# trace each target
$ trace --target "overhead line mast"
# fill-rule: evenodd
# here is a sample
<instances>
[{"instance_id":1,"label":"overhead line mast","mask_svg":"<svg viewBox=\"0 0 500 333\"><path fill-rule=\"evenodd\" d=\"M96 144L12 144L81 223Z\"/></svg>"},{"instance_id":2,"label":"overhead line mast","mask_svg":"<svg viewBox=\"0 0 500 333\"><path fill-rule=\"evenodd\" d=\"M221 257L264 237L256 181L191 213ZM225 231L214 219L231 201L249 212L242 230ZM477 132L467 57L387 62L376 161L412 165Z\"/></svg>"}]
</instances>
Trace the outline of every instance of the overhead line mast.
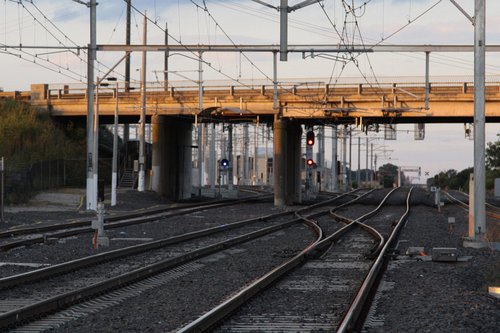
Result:
<instances>
[{"instance_id":1,"label":"overhead line mast","mask_svg":"<svg viewBox=\"0 0 500 333\"><path fill-rule=\"evenodd\" d=\"M306 0L299 3L293 6L288 6L288 0L280 0L280 6L276 7L269 4L263 1L257 0L251 0L262 5L275 9L280 12L280 61L288 61L288 13L289 13L321 1L322 0Z\"/></svg>"},{"instance_id":2,"label":"overhead line mast","mask_svg":"<svg viewBox=\"0 0 500 333\"><path fill-rule=\"evenodd\" d=\"M130 45L131 41L131 0L126 0L127 9L126 10L126 42L125 40L126 45ZM125 91L129 92L130 84L130 55L128 55L125 62Z\"/></svg>"},{"instance_id":3,"label":"overhead line mast","mask_svg":"<svg viewBox=\"0 0 500 333\"><path fill-rule=\"evenodd\" d=\"M90 41L88 53L87 89L87 170L86 193L86 206L87 210L97 210L97 179L94 179L94 172L98 162L94 150L94 91L95 87L94 78L94 65L96 58L96 7L97 5L96 0L91 0L87 5L90 9Z\"/></svg>"}]
</instances>

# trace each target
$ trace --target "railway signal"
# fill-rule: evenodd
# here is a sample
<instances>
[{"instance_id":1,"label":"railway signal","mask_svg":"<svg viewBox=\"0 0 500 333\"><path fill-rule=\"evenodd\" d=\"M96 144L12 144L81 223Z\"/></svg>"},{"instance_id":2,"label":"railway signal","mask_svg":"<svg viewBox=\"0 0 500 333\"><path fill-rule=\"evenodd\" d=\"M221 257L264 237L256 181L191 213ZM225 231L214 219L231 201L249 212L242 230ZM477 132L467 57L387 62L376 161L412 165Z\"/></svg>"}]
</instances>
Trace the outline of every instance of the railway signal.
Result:
<instances>
[{"instance_id":1,"label":"railway signal","mask_svg":"<svg viewBox=\"0 0 500 333\"><path fill-rule=\"evenodd\" d=\"M220 164L221 168L225 169L229 167L229 161L226 159L222 159L220 162Z\"/></svg>"},{"instance_id":2,"label":"railway signal","mask_svg":"<svg viewBox=\"0 0 500 333\"><path fill-rule=\"evenodd\" d=\"M306 162L307 166L312 167L315 165L314 160L312 159L307 159Z\"/></svg>"},{"instance_id":3,"label":"railway signal","mask_svg":"<svg viewBox=\"0 0 500 333\"><path fill-rule=\"evenodd\" d=\"M306 134L306 142L308 146L310 146L314 145L315 139L315 135L313 131L308 131Z\"/></svg>"}]
</instances>

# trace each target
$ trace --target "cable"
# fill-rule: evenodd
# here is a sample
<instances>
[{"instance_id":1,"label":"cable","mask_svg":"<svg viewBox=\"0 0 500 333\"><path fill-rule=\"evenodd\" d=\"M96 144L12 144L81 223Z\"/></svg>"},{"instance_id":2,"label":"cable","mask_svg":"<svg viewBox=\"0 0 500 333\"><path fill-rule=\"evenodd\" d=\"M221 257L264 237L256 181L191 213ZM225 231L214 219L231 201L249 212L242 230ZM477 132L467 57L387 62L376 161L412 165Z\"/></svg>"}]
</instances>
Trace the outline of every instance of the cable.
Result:
<instances>
[{"instance_id":1,"label":"cable","mask_svg":"<svg viewBox=\"0 0 500 333\"><path fill-rule=\"evenodd\" d=\"M398 33L417 20L426 14L440 3L443 1L441 0L439 0L423 12L416 16L413 20L409 20L407 24L404 25L384 38L384 37L377 43L374 46L378 45L397 34Z\"/></svg>"},{"instance_id":2,"label":"cable","mask_svg":"<svg viewBox=\"0 0 500 333\"><path fill-rule=\"evenodd\" d=\"M37 21L44 30L48 33L57 41L60 46L66 47L67 45L63 42L40 21L24 4L22 0L18 1L18 5L21 5L26 12L33 18L36 23ZM33 6L44 19L47 23L47 20L65 39L70 41L74 46L78 46L78 44L68 36L51 20L45 15L35 3L31 0L32 1L27 1ZM82 61L80 62L87 63L87 61L83 58L74 52L70 50L66 52L71 52ZM111 69L109 67L96 59L96 63L107 69ZM124 77L124 75L118 72L114 71L114 73ZM105 71L98 69L98 73L106 73ZM37 57L37 53L32 56ZM73 72L73 74L78 75L78 73ZM83 52L85 54L87 53L84 49ZM55 63L51 62L53 65L57 65ZM68 67L65 69L69 71ZM57 66L62 68L62 66ZM45 60L48 61L48 58Z\"/></svg>"},{"instance_id":3,"label":"cable","mask_svg":"<svg viewBox=\"0 0 500 333\"><path fill-rule=\"evenodd\" d=\"M176 43L183 47L187 52L189 52L197 58L204 64L221 75L232 81L233 81L254 91L254 87L245 84L227 74L226 74L219 69L217 69L214 67L208 62L202 59L200 59L198 55L194 51L189 49L186 45L183 44L176 38L169 33L168 32L168 36L173 39ZM155 22L146 16L139 10L133 5L131 5L131 8L139 14L144 17L155 26L162 31L162 32L167 33L165 29L161 27Z\"/></svg>"},{"instance_id":4,"label":"cable","mask_svg":"<svg viewBox=\"0 0 500 333\"><path fill-rule=\"evenodd\" d=\"M231 37L230 37L222 27L213 16L206 5L205 1L203 1L205 6L204 8L199 5L192 0L189 1L194 4L197 8L203 9L207 14L214 22L216 26L220 29L229 41L237 48L239 48L238 47ZM242 54L247 61L256 69L267 79L272 82L273 80L264 72L251 60L249 58L244 52L240 52L240 56Z\"/></svg>"},{"instance_id":5,"label":"cable","mask_svg":"<svg viewBox=\"0 0 500 333\"><path fill-rule=\"evenodd\" d=\"M248 6L245 6L237 2L238 3L233 4L232 0L227 2L214 2L214 5L225 8L252 16L272 22L279 23L279 16L273 13L260 11ZM302 31L315 33L327 37L331 37L330 30L324 27L316 25L312 23L289 18L289 25L297 29Z\"/></svg>"},{"instance_id":6,"label":"cable","mask_svg":"<svg viewBox=\"0 0 500 333\"><path fill-rule=\"evenodd\" d=\"M119 23L120 23L122 18L125 11L125 7L123 7L121 12L119 16L113 29L109 39L108 38L108 43L110 43L115 33Z\"/></svg>"},{"instance_id":7,"label":"cable","mask_svg":"<svg viewBox=\"0 0 500 333\"><path fill-rule=\"evenodd\" d=\"M9 51L5 50L0 50L0 54L1 53L14 56L18 58L27 62L32 63L51 71L56 73L67 77L73 80L83 82L80 79L73 77L70 75L64 73L59 70L57 70L36 62L37 61L32 61L22 57L22 55L13 53Z\"/></svg>"}]
</instances>

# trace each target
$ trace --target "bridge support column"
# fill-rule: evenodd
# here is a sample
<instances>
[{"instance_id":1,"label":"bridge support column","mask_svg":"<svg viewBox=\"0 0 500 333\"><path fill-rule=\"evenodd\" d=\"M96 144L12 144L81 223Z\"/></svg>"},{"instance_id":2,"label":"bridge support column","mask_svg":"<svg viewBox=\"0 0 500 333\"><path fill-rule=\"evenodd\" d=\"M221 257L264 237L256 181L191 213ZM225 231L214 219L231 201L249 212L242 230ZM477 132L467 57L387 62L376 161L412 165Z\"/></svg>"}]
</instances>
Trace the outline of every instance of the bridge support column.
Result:
<instances>
[{"instance_id":1,"label":"bridge support column","mask_svg":"<svg viewBox=\"0 0 500 333\"><path fill-rule=\"evenodd\" d=\"M274 194L274 200L275 206L280 207L287 205L291 205L296 202L301 202L301 140L302 130L300 125L281 119L275 119L274 124Z\"/></svg>"},{"instance_id":2,"label":"bridge support column","mask_svg":"<svg viewBox=\"0 0 500 333\"><path fill-rule=\"evenodd\" d=\"M287 153L285 157L286 161L286 168L285 172L287 181L286 186L286 192L285 204L290 205L302 202L301 181L301 155L302 151L301 146L302 129L300 124L290 122L288 125L287 138Z\"/></svg>"},{"instance_id":3,"label":"bridge support column","mask_svg":"<svg viewBox=\"0 0 500 333\"><path fill-rule=\"evenodd\" d=\"M153 118L153 190L171 200L176 201L191 198L192 174L192 169L191 165L192 155L192 124L187 122L182 121L163 117L160 116Z\"/></svg>"},{"instance_id":4,"label":"bridge support column","mask_svg":"<svg viewBox=\"0 0 500 333\"><path fill-rule=\"evenodd\" d=\"M274 157L273 161L274 167L273 175L274 185L274 206L281 207L285 206L285 165L286 137L286 121L282 119L274 119Z\"/></svg>"},{"instance_id":5,"label":"bridge support column","mask_svg":"<svg viewBox=\"0 0 500 333\"><path fill-rule=\"evenodd\" d=\"M165 116L153 115L151 119L152 129L152 165L151 186L152 190L158 193L163 193L163 181L162 166L164 166L166 161L166 156L163 152L165 148Z\"/></svg>"}]
</instances>

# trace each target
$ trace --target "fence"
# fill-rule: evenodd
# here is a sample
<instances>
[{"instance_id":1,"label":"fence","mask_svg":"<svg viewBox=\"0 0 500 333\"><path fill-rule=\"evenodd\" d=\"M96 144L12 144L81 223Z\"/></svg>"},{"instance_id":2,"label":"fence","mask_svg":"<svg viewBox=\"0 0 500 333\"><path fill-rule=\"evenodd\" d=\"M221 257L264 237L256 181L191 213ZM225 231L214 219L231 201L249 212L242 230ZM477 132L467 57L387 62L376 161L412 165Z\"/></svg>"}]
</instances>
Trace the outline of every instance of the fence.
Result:
<instances>
[{"instance_id":1,"label":"fence","mask_svg":"<svg viewBox=\"0 0 500 333\"><path fill-rule=\"evenodd\" d=\"M56 159L58 160L41 161L28 166L22 166L10 165L8 160L5 161L5 194L6 202L11 203L18 203L28 201L32 194L38 191L67 186L84 187L86 180L86 161L83 159Z\"/></svg>"}]
</instances>

